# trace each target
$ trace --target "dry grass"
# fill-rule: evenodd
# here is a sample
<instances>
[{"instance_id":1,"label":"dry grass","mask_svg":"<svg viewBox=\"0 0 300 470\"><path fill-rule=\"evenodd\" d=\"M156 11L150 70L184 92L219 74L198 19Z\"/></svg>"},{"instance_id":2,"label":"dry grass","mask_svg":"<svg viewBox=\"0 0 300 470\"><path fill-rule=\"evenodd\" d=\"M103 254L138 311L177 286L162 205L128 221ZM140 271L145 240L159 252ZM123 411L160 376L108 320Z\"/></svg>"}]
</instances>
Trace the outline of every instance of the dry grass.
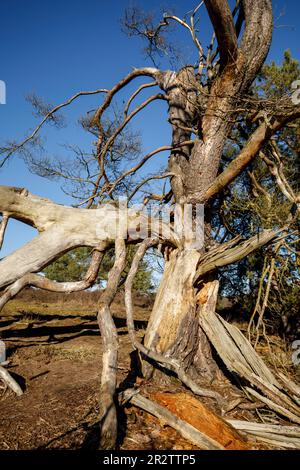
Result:
<instances>
[{"instance_id":1,"label":"dry grass","mask_svg":"<svg viewBox=\"0 0 300 470\"><path fill-rule=\"evenodd\" d=\"M92 359L94 356L94 351L92 347L85 346L81 345L73 345L69 347L62 347L54 345L46 346L40 345L35 348L35 352L36 356L44 356L43 358L47 360L65 360L80 361L84 361L88 359Z\"/></svg>"}]
</instances>

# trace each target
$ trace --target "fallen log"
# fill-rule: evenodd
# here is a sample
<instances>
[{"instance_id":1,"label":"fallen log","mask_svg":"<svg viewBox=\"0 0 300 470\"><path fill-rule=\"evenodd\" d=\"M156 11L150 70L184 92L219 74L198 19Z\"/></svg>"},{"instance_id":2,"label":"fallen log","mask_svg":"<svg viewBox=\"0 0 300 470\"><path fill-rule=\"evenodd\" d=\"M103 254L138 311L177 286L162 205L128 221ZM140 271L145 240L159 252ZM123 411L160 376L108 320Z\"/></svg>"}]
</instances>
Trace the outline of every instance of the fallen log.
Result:
<instances>
[{"instance_id":1,"label":"fallen log","mask_svg":"<svg viewBox=\"0 0 300 470\"><path fill-rule=\"evenodd\" d=\"M173 428L181 434L181 436L188 440L195 445L204 450L225 450L225 448L218 442L203 433L191 425L172 413L166 408L155 402L141 395L134 390L128 389L122 394L123 402L129 401L134 405L142 409L155 416L160 420L164 422L168 425Z\"/></svg>"}]
</instances>

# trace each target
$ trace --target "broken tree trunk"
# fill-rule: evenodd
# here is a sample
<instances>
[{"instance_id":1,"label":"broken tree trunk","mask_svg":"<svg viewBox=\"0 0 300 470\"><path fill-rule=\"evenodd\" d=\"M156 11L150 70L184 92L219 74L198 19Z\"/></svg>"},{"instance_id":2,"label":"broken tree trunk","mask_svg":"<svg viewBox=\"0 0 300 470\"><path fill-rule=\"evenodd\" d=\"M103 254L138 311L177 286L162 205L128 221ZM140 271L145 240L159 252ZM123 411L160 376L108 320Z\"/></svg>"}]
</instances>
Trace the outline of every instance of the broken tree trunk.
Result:
<instances>
[{"instance_id":1,"label":"broken tree trunk","mask_svg":"<svg viewBox=\"0 0 300 470\"><path fill-rule=\"evenodd\" d=\"M179 359L183 370L189 369L197 359L203 359L202 353L197 355L199 349L206 352L205 366L200 363L200 368L207 377L215 374L215 364L210 354L210 349L207 344L207 340L200 327L198 318L197 291L193 284L195 274L200 256L198 250L174 250L166 261L164 274L159 287L144 339L144 344L147 349L154 350L167 357ZM153 370L146 364L143 371L148 378Z\"/></svg>"},{"instance_id":2,"label":"broken tree trunk","mask_svg":"<svg viewBox=\"0 0 300 470\"><path fill-rule=\"evenodd\" d=\"M294 422L300 424L300 408L290 391L287 387L281 384L259 356L246 338L237 327L228 323L211 308L215 305L215 298L219 288L218 281L214 281L207 285L207 301L202 310L199 320L202 327L214 348L230 372L235 373L247 383L249 383L261 392L260 393L247 387L248 391L257 398L268 405L270 408Z\"/></svg>"}]
</instances>

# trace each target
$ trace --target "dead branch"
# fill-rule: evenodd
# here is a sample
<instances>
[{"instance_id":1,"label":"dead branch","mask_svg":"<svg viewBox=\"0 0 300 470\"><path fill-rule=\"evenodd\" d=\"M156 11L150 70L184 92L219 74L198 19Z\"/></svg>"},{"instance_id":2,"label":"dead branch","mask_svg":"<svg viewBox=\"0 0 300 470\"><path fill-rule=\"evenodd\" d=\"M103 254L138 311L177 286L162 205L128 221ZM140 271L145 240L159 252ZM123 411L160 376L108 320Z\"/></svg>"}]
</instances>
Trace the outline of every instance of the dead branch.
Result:
<instances>
[{"instance_id":1,"label":"dead branch","mask_svg":"<svg viewBox=\"0 0 300 470\"><path fill-rule=\"evenodd\" d=\"M114 449L117 436L117 415L114 401L115 397L117 374L118 346L118 339L117 330L112 317L110 309L111 304L116 294L121 276L125 266L126 254L126 247L124 239L118 239L115 243L115 262L108 276L107 286L102 296L97 317L103 344L102 371L101 375L100 402L101 409L100 416L101 429L100 446L101 449Z\"/></svg>"},{"instance_id":2,"label":"dead branch","mask_svg":"<svg viewBox=\"0 0 300 470\"><path fill-rule=\"evenodd\" d=\"M277 164L269 158L267 156L262 150L259 155L260 155L261 159L265 162L268 167L271 174L274 178L279 188L284 196L291 202L295 204L300 207L300 198L296 195L291 187L288 182L284 174L283 166L276 143L271 141L271 147L273 156L277 160Z\"/></svg>"},{"instance_id":3,"label":"dead branch","mask_svg":"<svg viewBox=\"0 0 300 470\"><path fill-rule=\"evenodd\" d=\"M151 157L161 152L170 151L175 151L185 146L194 146L194 140L190 140L181 143L175 147L171 146L162 146L154 150L147 154L135 165L131 168L127 170L114 181L110 183L109 190L104 186L99 193L99 196L106 191L109 196L114 190L119 183L124 180L127 176L135 174Z\"/></svg>"},{"instance_id":4,"label":"dead branch","mask_svg":"<svg viewBox=\"0 0 300 470\"><path fill-rule=\"evenodd\" d=\"M283 406L277 403L278 400L274 401L274 396L270 399L263 395L259 393L255 390L249 387L245 387L245 388L249 393L251 395L255 398L258 399L267 405L269 408L274 410L278 414L283 416L292 422L299 424L300 424L300 416L295 414L296 413L291 412L288 406Z\"/></svg>"},{"instance_id":5,"label":"dead branch","mask_svg":"<svg viewBox=\"0 0 300 470\"><path fill-rule=\"evenodd\" d=\"M126 105L124 109L124 115L126 119L128 112L130 106L132 102L136 97L139 93L145 89L155 86L157 86L157 82L155 81L153 82L147 83L142 85L132 94L128 100Z\"/></svg>"},{"instance_id":6,"label":"dead branch","mask_svg":"<svg viewBox=\"0 0 300 470\"><path fill-rule=\"evenodd\" d=\"M134 189L130 194L128 197L128 201L130 201L140 189L141 187L150 181L154 180L158 180L167 178L174 175L171 173L165 173L167 174L149 176L142 180Z\"/></svg>"},{"instance_id":7,"label":"dead branch","mask_svg":"<svg viewBox=\"0 0 300 470\"><path fill-rule=\"evenodd\" d=\"M47 279L46 277L31 273L27 274L8 287L2 294L0 297L0 312L9 300L13 298L23 289L28 286L36 287L37 288L54 292L68 292L66 293L81 291L90 287L95 283L104 254L105 251L94 251L90 265L85 276L81 281L71 282L58 282Z\"/></svg>"},{"instance_id":8,"label":"dead branch","mask_svg":"<svg viewBox=\"0 0 300 470\"><path fill-rule=\"evenodd\" d=\"M190 25L185 21L178 17L174 15L169 15L165 14L164 17L164 22L167 26L168 25L168 21L171 20L176 22L185 28L190 32L192 39L195 45L199 52L199 74L201 74L203 69L203 67L204 57L205 57L203 48L198 38L197 37L195 29L195 24L194 19L195 15L203 3L202 1L196 8L191 16L190 21Z\"/></svg>"},{"instance_id":9,"label":"dead branch","mask_svg":"<svg viewBox=\"0 0 300 470\"><path fill-rule=\"evenodd\" d=\"M228 247L225 251L221 245L213 250L211 256L209 251L205 256L203 262L199 262L200 266L195 275L195 282L209 272L213 271L223 266L234 263L242 259L259 248L273 241L277 241L278 236L282 233L284 233L287 227L283 227L282 229L275 230L269 229L265 230L259 234L254 236L249 239L242 242L233 247Z\"/></svg>"},{"instance_id":10,"label":"dead branch","mask_svg":"<svg viewBox=\"0 0 300 470\"><path fill-rule=\"evenodd\" d=\"M199 319L201 326L226 366L230 371L234 372L261 391L263 395L246 386L246 390L257 399L266 404L278 413L287 417L292 421L300 424L300 408L295 403L292 397L286 393L284 389L238 328L230 324L217 314L213 312L209 305L202 309ZM208 289L212 294L207 294L213 298L213 292L218 290L218 280L211 283Z\"/></svg>"},{"instance_id":11,"label":"dead branch","mask_svg":"<svg viewBox=\"0 0 300 470\"><path fill-rule=\"evenodd\" d=\"M5 212L11 217L36 227L41 232L35 238L22 247L0 261L0 288L7 286L29 273L35 273L40 271L59 256L73 248L80 246L89 246L100 250L105 249L118 237L118 227L124 228L124 218L125 214L116 207L105 203L97 209L92 210L73 208L56 204L49 200L37 197L22 189L0 186L0 212ZM154 235L172 242L174 236L175 246L181 246L180 239L169 225L158 219L152 219L140 212L128 209L128 221L127 228L129 233L147 233L151 230Z\"/></svg>"},{"instance_id":12,"label":"dead branch","mask_svg":"<svg viewBox=\"0 0 300 470\"><path fill-rule=\"evenodd\" d=\"M157 77L160 73L159 69L149 67L147 68L135 69L131 72L125 77L121 80L108 92L104 101L102 105L98 109L95 114L93 120L93 124L101 128L100 122L104 112L109 106L113 98L116 94L118 92L128 84L134 79L138 77L144 76L148 76L157 79Z\"/></svg>"},{"instance_id":13,"label":"dead branch","mask_svg":"<svg viewBox=\"0 0 300 470\"><path fill-rule=\"evenodd\" d=\"M138 106L125 118L121 124L110 138L108 139L103 148L102 147L102 136L100 133L99 141L97 145L99 157L100 161L101 161L100 166L101 171L105 170L104 169L104 158L106 154L112 145L116 138L122 131L131 120L135 116L142 110L151 103L156 100L166 100L166 96L160 93L152 96L148 98L142 103Z\"/></svg>"},{"instance_id":14,"label":"dead branch","mask_svg":"<svg viewBox=\"0 0 300 470\"><path fill-rule=\"evenodd\" d=\"M18 396L20 396L24 393L23 392L21 388L16 381L12 377L6 369L0 365L0 380L3 380L6 385Z\"/></svg>"},{"instance_id":15,"label":"dead branch","mask_svg":"<svg viewBox=\"0 0 300 470\"><path fill-rule=\"evenodd\" d=\"M3 213L2 218L0 225L0 249L1 251L4 239L6 228L8 223L9 217L6 213Z\"/></svg>"},{"instance_id":16,"label":"dead branch","mask_svg":"<svg viewBox=\"0 0 300 470\"><path fill-rule=\"evenodd\" d=\"M69 105L80 96L84 96L95 95L101 93L107 93L110 91L106 89L98 89L93 91L83 91L79 92L74 95L69 99L63 103L55 107L50 111L46 115L40 123L29 136L25 139L19 144L17 144L10 149L8 151L5 157L0 164L0 169L11 155L25 146L29 142L33 140L43 126L56 112L65 107Z\"/></svg>"},{"instance_id":17,"label":"dead branch","mask_svg":"<svg viewBox=\"0 0 300 470\"><path fill-rule=\"evenodd\" d=\"M253 436L262 441L267 442L277 447L280 446L285 448L296 449L300 449L300 427L293 426L289 426L275 425L245 421L233 420L229 419L225 420L230 424L236 429L240 431L246 432L249 436Z\"/></svg>"}]
</instances>

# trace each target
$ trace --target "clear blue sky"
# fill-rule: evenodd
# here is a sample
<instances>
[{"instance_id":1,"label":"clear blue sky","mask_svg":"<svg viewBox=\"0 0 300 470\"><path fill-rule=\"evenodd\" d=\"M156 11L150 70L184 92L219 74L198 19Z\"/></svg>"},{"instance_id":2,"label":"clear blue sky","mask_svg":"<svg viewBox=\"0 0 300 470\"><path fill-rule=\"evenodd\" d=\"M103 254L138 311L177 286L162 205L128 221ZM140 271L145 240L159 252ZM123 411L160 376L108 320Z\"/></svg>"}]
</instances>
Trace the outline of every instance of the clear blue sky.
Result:
<instances>
[{"instance_id":1,"label":"clear blue sky","mask_svg":"<svg viewBox=\"0 0 300 470\"><path fill-rule=\"evenodd\" d=\"M99 0L44 0L39 2L35 0L1 0L0 13L0 33L1 57L0 80L5 80L7 87L7 105L0 105L0 144L9 139L21 139L36 122L30 106L23 97L32 92L54 104L60 103L79 90L87 90L110 87L134 67L152 64L145 61L141 52L141 44L138 40L128 38L121 32L120 21L125 8L133 3L128 0L103 1ZM280 61L285 49L290 48L293 56L299 59L299 30L300 2L296 0L273 0L275 27L272 47L268 60ZM0 184L26 187L32 192L52 199L60 203L73 203L62 192L58 183L48 181L28 172L21 159L15 158L0 172ZM162 144L169 144L169 128L165 121L165 104L156 104L143 116L142 123L143 150L146 152ZM48 148L51 153L64 152L58 144L69 143L86 144L84 134L80 134L78 126L74 124L59 131L50 130L48 134ZM16 222L11 221L1 257L22 244L34 235L34 231ZM190 0L183 1L135 0L134 4L143 8L158 12L166 10L166 5L171 5L179 16L193 8L197 2ZM83 98L66 113L69 119L75 121L82 114L96 105L99 101ZM205 46L210 40L210 26L203 8L203 19L201 23L201 37ZM188 37L181 34L178 37L185 57L191 57L192 47Z\"/></svg>"}]
</instances>

